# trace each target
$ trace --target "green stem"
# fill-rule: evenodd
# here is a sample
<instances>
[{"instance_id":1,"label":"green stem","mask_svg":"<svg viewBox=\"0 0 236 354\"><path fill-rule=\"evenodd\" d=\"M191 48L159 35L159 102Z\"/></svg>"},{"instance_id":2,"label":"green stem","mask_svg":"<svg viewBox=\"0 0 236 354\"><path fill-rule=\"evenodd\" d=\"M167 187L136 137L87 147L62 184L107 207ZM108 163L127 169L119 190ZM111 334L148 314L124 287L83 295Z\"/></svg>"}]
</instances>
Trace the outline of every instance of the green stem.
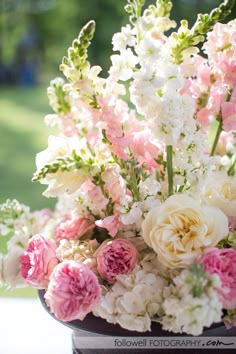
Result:
<instances>
[{"instance_id":1,"label":"green stem","mask_svg":"<svg viewBox=\"0 0 236 354\"><path fill-rule=\"evenodd\" d=\"M223 120L222 122L222 118L221 116L218 120L219 123L218 126L215 137L212 147L210 154L210 156L213 156L215 152L219 139L220 135L222 131L222 126Z\"/></svg>"},{"instance_id":2,"label":"green stem","mask_svg":"<svg viewBox=\"0 0 236 354\"><path fill-rule=\"evenodd\" d=\"M171 196L173 193L173 164L172 166L173 158L173 149L172 145L168 145L166 148L167 158L167 166L168 184L168 196Z\"/></svg>"}]
</instances>

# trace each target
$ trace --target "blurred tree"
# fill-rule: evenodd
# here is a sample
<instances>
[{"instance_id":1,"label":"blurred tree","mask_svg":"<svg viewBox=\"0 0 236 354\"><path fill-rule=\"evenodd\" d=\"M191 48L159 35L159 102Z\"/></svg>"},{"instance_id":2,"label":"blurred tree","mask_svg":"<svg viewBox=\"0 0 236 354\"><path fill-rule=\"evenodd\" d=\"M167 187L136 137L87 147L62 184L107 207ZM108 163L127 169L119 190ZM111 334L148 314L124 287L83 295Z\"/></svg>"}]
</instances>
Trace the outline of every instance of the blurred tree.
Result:
<instances>
[{"instance_id":1,"label":"blurred tree","mask_svg":"<svg viewBox=\"0 0 236 354\"><path fill-rule=\"evenodd\" d=\"M46 62L50 62L54 67L54 65L58 66L62 57L66 54L66 50L76 36L77 37L82 26L91 19L95 20L97 29L93 42L90 49L90 54L91 62L101 65L107 69L109 64L109 57L111 53L111 40L112 34L120 29L124 17L124 13L123 9L126 2L125 0L116 1L104 0L70 0L68 3L63 0L56 0L56 6L46 13L35 16L35 21L42 34Z\"/></svg>"},{"instance_id":2,"label":"blurred tree","mask_svg":"<svg viewBox=\"0 0 236 354\"><path fill-rule=\"evenodd\" d=\"M13 58L15 49L17 44L29 25L33 25L37 29L40 36L40 52L44 69L53 77L55 74L59 74L58 68L62 58L66 53L67 48L78 34L82 26L91 19L95 20L97 28L93 42L90 48L90 59L92 64L98 64L104 68L104 75L109 67L112 48L111 44L112 34L120 30L121 25L127 22L128 16L123 9L127 0L72 0L68 1L60 0L0 0L0 44L3 59L9 61ZM182 18L188 19L190 26L194 23L198 13L208 13L222 2L221 0L173 0L172 18L179 23ZM236 5L234 10L228 20L236 17ZM153 0L146 0L146 6L156 2Z\"/></svg>"}]
</instances>

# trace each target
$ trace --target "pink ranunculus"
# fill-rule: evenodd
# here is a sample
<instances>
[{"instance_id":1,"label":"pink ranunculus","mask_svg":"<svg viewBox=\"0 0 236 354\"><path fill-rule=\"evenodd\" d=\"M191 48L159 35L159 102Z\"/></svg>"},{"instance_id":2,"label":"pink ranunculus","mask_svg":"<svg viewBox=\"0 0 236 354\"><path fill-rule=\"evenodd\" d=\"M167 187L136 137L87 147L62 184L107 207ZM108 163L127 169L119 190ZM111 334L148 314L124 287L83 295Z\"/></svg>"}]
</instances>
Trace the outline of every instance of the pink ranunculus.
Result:
<instances>
[{"instance_id":1,"label":"pink ranunculus","mask_svg":"<svg viewBox=\"0 0 236 354\"><path fill-rule=\"evenodd\" d=\"M97 265L97 269L101 277L111 282L115 281L117 276L123 274L127 274L131 273L135 266L137 265L139 256L137 249L130 240L122 239L116 239L111 241L105 241L99 248L96 252Z\"/></svg>"},{"instance_id":2,"label":"pink ranunculus","mask_svg":"<svg viewBox=\"0 0 236 354\"><path fill-rule=\"evenodd\" d=\"M29 241L27 249L19 258L20 267L20 271L21 275L27 284L35 288L40 289L46 289L48 284L50 275L55 267L59 261L56 255L56 250L57 246L55 241L47 237L37 234L32 237Z\"/></svg>"},{"instance_id":3,"label":"pink ranunculus","mask_svg":"<svg viewBox=\"0 0 236 354\"><path fill-rule=\"evenodd\" d=\"M113 237L116 235L120 228L122 224L121 223L119 220L119 216L117 215L112 215L100 220L98 220L94 223L99 227L107 229L110 236L111 235Z\"/></svg>"},{"instance_id":4,"label":"pink ranunculus","mask_svg":"<svg viewBox=\"0 0 236 354\"><path fill-rule=\"evenodd\" d=\"M204 265L204 269L210 274L217 274L221 281L221 287L217 289L219 293L221 301L225 309L236 309L236 250L231 248L223 249L214 248L206 249L203 255L199 257L198 262L199 263Z\"/></svg>"},{"instance_id":5,"label":"pink ranunculus","mask_svg":"<svg viewBox=\"0 0 236 354\"><path fill-rule=\"evenodd\" d=\"M87 233L91 231L92 231L95 226L94 221L89 218L83 217L79 218L75 218L70 215L68 215L65 219L56 226L55 231L55 237L58 242L62 239L78 239Z\"/></svg>"},{"instance_id":6,"label":"pink ranunculus","mask_svg":"<svg viewBox=\"0 0 236 354\"><path fill-rule=\"evenodd\" d=\"M45 297L46 302L49 307L51 312L54 313L55 317L62 321L70 321L78 319L81 320L99 304L101 296L101 288L97 278L93 271L86 265L77 261L66 261L57 265L51 275L49 285Z\"/></svg>"}]
</instances>

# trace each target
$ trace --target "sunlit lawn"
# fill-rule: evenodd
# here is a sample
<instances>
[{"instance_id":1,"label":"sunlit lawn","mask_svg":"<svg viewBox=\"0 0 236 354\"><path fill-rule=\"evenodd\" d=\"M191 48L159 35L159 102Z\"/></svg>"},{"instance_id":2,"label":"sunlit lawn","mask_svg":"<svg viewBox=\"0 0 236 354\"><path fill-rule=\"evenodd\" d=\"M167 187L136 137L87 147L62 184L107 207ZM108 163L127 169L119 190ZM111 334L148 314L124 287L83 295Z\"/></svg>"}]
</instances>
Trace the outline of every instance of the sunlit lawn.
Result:
<instances>
[{"instance_id":1,"label":"sunlit lawn","mask_svg":"<svg viewBox=\"0 0 236 354\"><path fill-rule=\"evenodd\" d=\"M51 112L48 103L46 85L42 87L32 88L1 88L0 91L0 203L4 203L7 198L13 199L16 198L21 202L30 206L32 210L39 209L46 207L53 207L55 201L52 199L48 199L42 196L42 192L46 188L38 183L32 183L31 179L35 169L35 157L36 153L46 148L48 135L54 133L44 125L43 119L46 114ZM31 296L35 294L35 291L28 289L20 289L13 292L7 293L0 289L0 296ZM0 253L3 245L0 237Z\"/></svg>"},{"instance_id":2,"label":"sunlit lawn","mask_svg":"<svg viewBox=\"0 0 236 354\"><path fill-rule=\"evenodd\" d=\"M47 138L50 133L50 129L45 126L43 120L44 116L50 112L46 92L46 87L41 87L37 88L14 88L0 89L0 203L4 202L7 198L15 198L35 209L52 205L52 201L43 197L41 192L46 188L38 183L32 183L31 179L35 169L35 157L36 153L46 148L47 144Z\"/></svg>"}]
</instances>

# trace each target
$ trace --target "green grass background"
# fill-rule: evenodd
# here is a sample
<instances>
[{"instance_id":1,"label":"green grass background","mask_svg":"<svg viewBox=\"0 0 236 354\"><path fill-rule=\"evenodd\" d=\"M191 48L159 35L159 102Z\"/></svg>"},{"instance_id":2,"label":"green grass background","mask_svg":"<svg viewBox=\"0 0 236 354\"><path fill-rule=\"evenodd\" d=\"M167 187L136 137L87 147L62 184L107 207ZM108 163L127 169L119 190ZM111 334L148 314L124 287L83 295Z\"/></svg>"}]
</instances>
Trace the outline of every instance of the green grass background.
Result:
<instances>
[{"instance_id":1,"label":"green grass background","mask_svg":"<svg viewBox=\"0 0 236 354\"><path fill-rule=\"evenodd\" d=\"M16 199L20 202L30 206L32 210L37 210L46 207L53 208L56 199L49 199L42 196L42 192L44 191L46 186L31 182L32 176L35 170L35 155L47 147L47 140L49 135L54 133L53 129L46 127L43 121L45 115L51 112L48 102L46 90L47 84L41 86L32 88L15 87L3 88L0 89L0 203L4 203L8 199ZM9 292L2 288L0 291L0 296L16 296L27 297L35 296L36 292L35 290L28 288L17 289ZM5 241L4 237L0 238L0 252L3 250Z\"/></svg>"},{"instance_id":2,"label":"green grass background","mask_svg":"<svg viewBox=\"0 0 236 354\"><path fill-rule=\"evenodd\" d=\"M48 102L46 92L46 84L45 86L34 88L6 88L0 90L0 203L4 203L7 198L11 199L16 198L21 202L28 205L33 209L39 209L48 206L53 206L53 200L43 197L42 192L46 188L38 183L32 183L31 180L33 174L36 169L35 164L35 159L36 153L46 148L48 135L54 133L51 129L45 126L43 119L46 114L51 112Z\"/></svg>"}]
</instances>

